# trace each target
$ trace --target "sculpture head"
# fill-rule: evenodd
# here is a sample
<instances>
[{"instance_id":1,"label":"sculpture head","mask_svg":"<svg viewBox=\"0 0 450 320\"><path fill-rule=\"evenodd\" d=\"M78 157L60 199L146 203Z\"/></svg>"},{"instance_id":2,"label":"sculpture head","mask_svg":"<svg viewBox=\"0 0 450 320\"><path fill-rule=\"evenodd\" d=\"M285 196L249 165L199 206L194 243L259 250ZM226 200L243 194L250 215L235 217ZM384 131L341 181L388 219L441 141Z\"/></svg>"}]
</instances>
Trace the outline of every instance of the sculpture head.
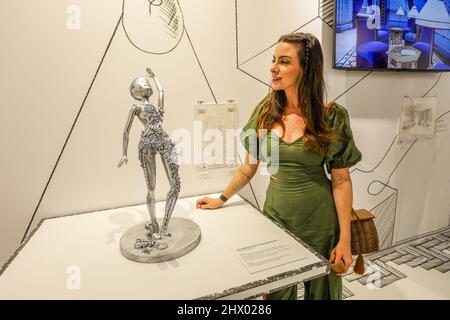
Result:
<instances>
[{"instance_id":1,"label":"sculpture head","mask_svg":"<svg viewBox=\"0 0 450 320\"><path fill-rule=\"evenodd\" d=\"M143 77L139 77L135 79L131 82L130 89L130 93L134 99L141 101L145 98L149 98L153 93L152 87L147 79Z\"/></svg>"}]
</instances>

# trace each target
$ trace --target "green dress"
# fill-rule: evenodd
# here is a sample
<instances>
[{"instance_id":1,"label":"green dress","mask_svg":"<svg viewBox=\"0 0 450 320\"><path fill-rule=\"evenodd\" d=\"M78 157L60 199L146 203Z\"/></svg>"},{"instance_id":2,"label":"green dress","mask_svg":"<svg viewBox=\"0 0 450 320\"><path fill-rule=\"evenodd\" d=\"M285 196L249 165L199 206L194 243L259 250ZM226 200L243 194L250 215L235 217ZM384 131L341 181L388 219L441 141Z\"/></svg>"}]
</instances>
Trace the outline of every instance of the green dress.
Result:
<instances>
[{"instance_id":1,"label":"green dress","mask_svg":"<svg viewBox=\"0 0 450 320\"><path fill-rule=\"evenodd\" d=\"M263 210L269 215L295 234L328 260L332 248L337 245L339 238L339 223L331 188L331 182L326 175L325 167L330 174L332 168L342 168L351 167L361 160L362 156L354 142L347 110L336 103L328 114L328 124L335 129L337 140L329 144L327 153L325 157L317 153L304 148L302 137L290 143L285 142L274 132L269 131L265 138L256 138L256 127L258 117L264 107L265 103L261 103L256 107L241 134L240 138L246 150L256 159L266 162L271 175ZM331 274L304 283L305 288L304 295L305 299L342 299L342 279L331 270ZM269 299L297 299L297 285L269 294ZM278 142L278 160L270 156L274 147L273 142Z\"/></svg>"}]
</instances>

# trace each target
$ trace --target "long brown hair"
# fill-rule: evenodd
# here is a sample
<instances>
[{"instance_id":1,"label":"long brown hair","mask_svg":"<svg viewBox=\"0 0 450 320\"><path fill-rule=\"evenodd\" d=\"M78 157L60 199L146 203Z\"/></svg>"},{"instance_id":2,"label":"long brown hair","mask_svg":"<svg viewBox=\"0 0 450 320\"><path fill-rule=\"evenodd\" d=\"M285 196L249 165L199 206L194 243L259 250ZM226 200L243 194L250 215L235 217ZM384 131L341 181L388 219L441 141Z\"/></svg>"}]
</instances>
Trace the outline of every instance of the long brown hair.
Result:
<instances>
[{"instance_id":1,"label":"long brown hair","mask_svg":"<svg viewBox=\"0 0 450 320\"><path fill-rule=\"evenodd\" d=\"M297 91L300 110L304 118L306 127L303 140L305 148L309 149L323 155L327 153L328 143L334 140L333 129L326 123L326 116L332 104L331 102L327 107L324 102L325 84L323 74L323 55L320 43L316 37L308 33L292 33L280 37L278 42L284 42L296 45L300 66L303 70L303 75L300 81ZM284 109L287 104L287 99L284 90L271 90L270 93L262 100L265 104L257 122L257 132L261 129L266 129L270 130L275 124L279 124L283 129L283 137L285 132L285 126L282 119Z\"/></svg>"}]
</instances>

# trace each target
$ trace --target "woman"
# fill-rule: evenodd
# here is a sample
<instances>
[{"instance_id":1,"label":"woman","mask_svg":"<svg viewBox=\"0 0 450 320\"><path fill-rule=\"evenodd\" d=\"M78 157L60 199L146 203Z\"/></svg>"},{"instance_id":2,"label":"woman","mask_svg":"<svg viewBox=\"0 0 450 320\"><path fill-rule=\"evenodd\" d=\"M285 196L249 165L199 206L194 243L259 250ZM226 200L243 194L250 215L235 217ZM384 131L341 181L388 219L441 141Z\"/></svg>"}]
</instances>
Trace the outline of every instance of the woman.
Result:
<instances>
[{"instance_id":1,"label":"woman","mask_svg":"<svg viewBox=\"0 0 450 320\"><path fill-rule=\"evenodd\" d=\"M329 259L331 250L336 246L336 257L333 262L342 260L345 266L344 273L337 274L333 271L328 275L305 283L305 299L342 299L342 275L346 273L352 262L350 243L350 220L352 204L352 186L348 168L361 160L361 154L354 143L347 110L334 102L327 107L324 102L323 55L319 41L312 34L302 33L283 35L276 45L272 68L272 90L256 108L244 128L241 138L247 151L245 162L239 169L219 199L205 197L197 201L197 208L210 209L221 207L226 200L239 191L255 174L261 159L260 152L265 141L271 140L277 132L282 132L279 136L279 160L277 172L272 174L266 194L264 211L285 226L322 255ZM297 299L297 285L268 295L268 299ZM251 129L256 129L258 148L252 148L250 141L252 136L244 133ZM263 128L268 131L266 139L259 133ZM331 176L331 181L326 177L324 163Z\"/></svg>"}]
</instances>

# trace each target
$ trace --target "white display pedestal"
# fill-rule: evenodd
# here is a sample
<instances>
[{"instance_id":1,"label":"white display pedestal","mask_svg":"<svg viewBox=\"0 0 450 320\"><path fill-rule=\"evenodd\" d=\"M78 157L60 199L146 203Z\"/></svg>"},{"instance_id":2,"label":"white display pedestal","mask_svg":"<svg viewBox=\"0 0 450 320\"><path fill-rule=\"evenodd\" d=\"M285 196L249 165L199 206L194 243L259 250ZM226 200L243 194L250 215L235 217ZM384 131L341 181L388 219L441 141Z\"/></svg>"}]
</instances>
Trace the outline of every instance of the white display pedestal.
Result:
<instances>
[{"instance_id":1,"label":"white display pedestal","mask_svg":"<svg viewBox=\"0 0 450 320\"><path fill-rule=\"evenodd\" d=\"M329 271L327 261L238 196L234 196L222 208L214 210L195 209L195 203L199 196L178 200L173 215L190 219L200 225L202 235L199 245L190 253L174 260L160 263L139 263L128 260L120 254L119 242L121 235L130 227L148 219L146 206L142 205L49 219L44 220L20 250L0 276L0 299L243 299L256 297L262 293L324 275ZM289 253L303 258L261 271L250 270L238 257L236 250L274 241L290 246ZM163 217L164 201L156 204L157 217Z\"/></svg>"}]
</instances>

